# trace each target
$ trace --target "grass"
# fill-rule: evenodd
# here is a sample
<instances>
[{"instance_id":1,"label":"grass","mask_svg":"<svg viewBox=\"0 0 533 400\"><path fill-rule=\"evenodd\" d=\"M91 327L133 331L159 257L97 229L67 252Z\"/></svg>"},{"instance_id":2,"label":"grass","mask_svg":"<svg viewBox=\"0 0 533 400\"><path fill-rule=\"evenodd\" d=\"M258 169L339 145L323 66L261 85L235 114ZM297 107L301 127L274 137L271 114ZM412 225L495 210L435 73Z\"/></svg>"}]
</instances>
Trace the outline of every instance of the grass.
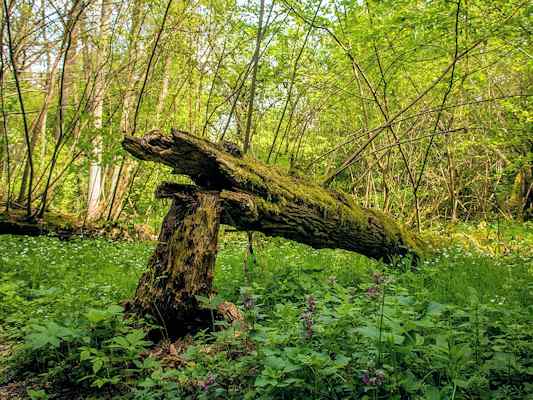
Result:
<instances>
[{"instance_id":1,"label":"grass","mask_svg":"<svg viewBox=\"0 0 533 400\"><path fill-rule=\"evenodd\" d=\"M248 399L356 399L401 398L426 399L512 399L533 398L532 317L533 230L531 225L463 226L439 234L449 238L449 245L414 272L399 262L394 269L346 251L317 250L280 239L256 239L257 264L249 263L248 277L243 272L245 241L241 234L226 234L221 241L214 282L220 297L238 304L245 316L247 328L237 325L198 334L193 338L154 346L145 338L146 321L123 320L119 302L131 297L153 247L153 243L112 242L101 239L65 241L44 237L1 236L0 246L0 341L10 344L10 352L1 351L0 383L23 382L26 398Z\"/></svg>"}]
</instances>

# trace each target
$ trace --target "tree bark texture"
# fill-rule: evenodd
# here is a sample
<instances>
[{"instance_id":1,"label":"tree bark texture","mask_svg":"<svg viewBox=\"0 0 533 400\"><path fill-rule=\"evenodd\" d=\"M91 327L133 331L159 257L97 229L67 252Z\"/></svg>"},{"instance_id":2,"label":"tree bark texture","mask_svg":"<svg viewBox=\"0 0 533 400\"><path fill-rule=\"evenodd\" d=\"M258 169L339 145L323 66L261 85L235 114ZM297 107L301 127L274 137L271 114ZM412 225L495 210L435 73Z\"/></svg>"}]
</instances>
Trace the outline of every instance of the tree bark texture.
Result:
<instances>
[{"instance_id":1,"label":"tree bark texture","mask_svg":"<svg viewBox=\"0 0 533 400\"><path fill-rule=\"evenodd\" d=\"M196 298L197 294L208 298L211 292L214 266L217 252L217 243L221 209L218 192L183 191L179 197L175 197L171 207L163 222L157 247L149 262L148 269L141 278L133 301L130 305L133 311L141 315L149 314L159 322L168 335L177 336L209 326L211 315L209 311L201 309Z\"/></svg>"}]
</instances>

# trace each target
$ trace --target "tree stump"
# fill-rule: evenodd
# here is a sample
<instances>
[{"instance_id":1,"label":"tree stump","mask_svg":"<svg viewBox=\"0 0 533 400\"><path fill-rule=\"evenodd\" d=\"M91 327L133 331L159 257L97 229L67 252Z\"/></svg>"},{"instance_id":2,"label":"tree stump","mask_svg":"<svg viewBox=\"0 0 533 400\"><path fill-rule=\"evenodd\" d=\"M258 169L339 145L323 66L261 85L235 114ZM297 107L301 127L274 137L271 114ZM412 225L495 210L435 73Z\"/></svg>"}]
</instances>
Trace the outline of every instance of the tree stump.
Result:
<instances>
[{"instance_id":1,"label":"tree stump","mask_svg":"<svg viewBox=\"0 0 533 400\"><path fill-rule=\"evenodd\" d=\"M221 209L219 194L215 192L184 191L174 197L170 209L163 222L157 247L149 262L148 269L141 278L131 306L132 310L141 315L150 314L163 328L169 336L180 336L209 326L211 319L210 312L200 307L196 298L197 295L208 297L211 293L214 267L216 258Z\"/></svg>"}]
</instances>

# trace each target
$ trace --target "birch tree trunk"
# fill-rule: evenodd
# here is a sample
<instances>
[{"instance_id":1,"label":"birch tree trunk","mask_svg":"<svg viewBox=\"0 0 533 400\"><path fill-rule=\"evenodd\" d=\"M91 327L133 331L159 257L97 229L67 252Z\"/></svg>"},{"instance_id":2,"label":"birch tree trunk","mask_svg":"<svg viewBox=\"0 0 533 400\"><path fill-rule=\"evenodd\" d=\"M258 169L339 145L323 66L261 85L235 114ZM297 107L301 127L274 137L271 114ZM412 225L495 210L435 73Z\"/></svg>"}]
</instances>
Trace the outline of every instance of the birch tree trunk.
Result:
<instances>
[{"instance_id":1,"label":"birch tree trunk","mask_svg":"<svg viewBox=\"0 0 533 400\"><path fill-rule=\"evenodd\" d=\"M139 37L141 6L141 0L135 0L132 6L131 18L132 22L128 37L128 48L126 88L124 92L120 123L121 135L127 135L131 133L131 118L134 111L134 98L135 86L138 79L138 75L136 69L140 43ZM107 220L114 220L118 217L131 174L131 162L123 157L120 162L113 165L113 169L110 188L110 192L106 202L107 206Z\"/></svg>"},{"instance_id":2,"label":"birch tree trunk","mask_svg":"<svg viewBox=\"0 0 533 400\"><path fill-rule=\"evenodd\" d=\"M167 57L164 64L163 68L163 72L161 88L158 99L155 112L156 113L153 126L154 129L160 127L159 123L160 123L161 114L164 106L165 100L168 94L169 81L170 73L170 64L171 58Z\"/></svg>"},{"instance_id":3,"label":"birch tree trunk","mask_svg":"<svg viewBox=\"0 0 533 400\"><path fill-rule=\"evenodd\" d=\"M103 65L97 61L97 66L95 71L95 75L93 106L93 126L95 133L92 143L91 159L89 169L88 197L87 204L87 220L91 221L99 218L100 214L100 201L102 193L103 180L102 165L102 135L103 113L103 106L105 89L104 87L105 77ZM100 21L98 35L98 45L97 50L93 56L99 60L106 60L106 41L111 8L111 4L106 0L101 0L101 8Z\"/></svg>"}]
</instances>

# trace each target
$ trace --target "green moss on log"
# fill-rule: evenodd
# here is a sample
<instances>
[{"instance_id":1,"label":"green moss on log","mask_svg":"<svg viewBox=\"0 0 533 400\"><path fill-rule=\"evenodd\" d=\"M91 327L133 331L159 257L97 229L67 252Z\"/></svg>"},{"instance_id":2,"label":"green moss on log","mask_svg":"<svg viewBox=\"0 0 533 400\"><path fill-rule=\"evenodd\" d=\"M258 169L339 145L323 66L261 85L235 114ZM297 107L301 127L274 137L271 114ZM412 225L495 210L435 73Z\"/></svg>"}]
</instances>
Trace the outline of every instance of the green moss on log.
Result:
<instances>
[{"instance_id":1,"label":"green moss on log","mask_svg":"<svg viewBox=\"0 0 533 400\"><path fill-rule=\"evenodd\" d=\"M374 258L382 258L391 263L395 255L413 254L417 259L425 254L423 243L406 229L381 212L362 208L347 194L329 189L300 178L289 175L274 167L248 157L234 157L219 146L182 132L174 132L172 136L165 136L158 132L152 132L142 138L126 137L123 142L124 148L138 158L160 162L170 166L178 173L188 175L203 190L226 191L234 193L231 198L235 204L238 198L253 203L253 207L244 206L249 215L234 224L239 228L263 231L268 234L284 236L317 247L337 247L360 252ZM235 222L239 217L235 211L240 207L233 203L231 217ZM254 220L252 208L256 209L258 214L264 221ZM339 236L336 231L343 232L346 238Z\"/></svg>"}]
</instances>

